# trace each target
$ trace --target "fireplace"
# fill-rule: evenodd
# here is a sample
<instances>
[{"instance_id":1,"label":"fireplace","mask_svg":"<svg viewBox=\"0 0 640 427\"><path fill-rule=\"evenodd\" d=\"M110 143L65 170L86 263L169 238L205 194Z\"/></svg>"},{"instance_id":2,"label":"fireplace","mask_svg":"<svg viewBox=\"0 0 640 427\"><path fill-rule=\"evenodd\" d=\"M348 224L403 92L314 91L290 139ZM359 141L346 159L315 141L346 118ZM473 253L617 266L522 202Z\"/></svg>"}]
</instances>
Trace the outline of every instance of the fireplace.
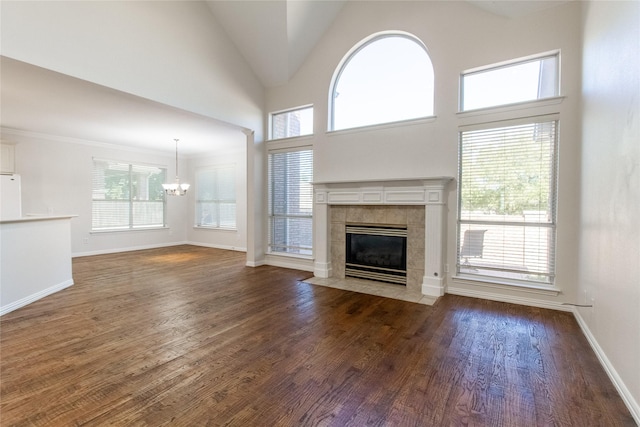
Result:
<instances>
[{"instance_id":1,"label":"fireplace","mask_svg":"<svg viewBox=\"0 0 640 427\"><path fill-rule=\"evenodd\" d=\"M445 246L447 186L452 177L434 177L428 178L352 181L314 182L314 276L321 278L344 278L346 274L346 225L373 225L406 228L405 282L407 291L415 291L429 296L438 297L444 294L445 282L443 255Z\"/></svg>"},{"instance_id":2,"label":"fireplace","mask_svg":"<svg viewBox=\"0 0 640 427\"><path fill-rule=\"evenodd\" d=\"M356 225L346 224L345 276L370 279L404 285L407 283L407 227L402 227L371 225Z\"/></svg>"}]
</instances>

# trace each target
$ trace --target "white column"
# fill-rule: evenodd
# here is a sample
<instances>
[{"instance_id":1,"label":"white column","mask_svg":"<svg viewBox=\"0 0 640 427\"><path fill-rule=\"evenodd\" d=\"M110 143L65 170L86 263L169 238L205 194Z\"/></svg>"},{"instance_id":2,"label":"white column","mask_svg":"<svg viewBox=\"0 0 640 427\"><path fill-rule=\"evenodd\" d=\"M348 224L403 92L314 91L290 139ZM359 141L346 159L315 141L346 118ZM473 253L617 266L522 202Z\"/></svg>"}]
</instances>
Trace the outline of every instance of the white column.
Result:
<instances>
[{"instance_id":1,"label":"white column","mask_svg":"<svg viewBox=\"0 0 640 427\"><path fill-rule=\"evenodd\" d=\"M247 232L246 251L246 265L250 267L256 267L264 264L264 246L263 231L264 217L263 202L266 189L264 183L263 170L265 152L263 143L255 141L253 130L243 130L246 136L247 181L247 198L246 202L247 208L246 226Z\"/></svg>"},{"instance_id":2,"label":"white column","mask_svg":"<svg viewBox=\"0 0 640 427\"><path fill-rule=\"evenodd\" d=\"M425 275L423 276L422 293L427 296L438 297L444 295L445 288L443 258L444 250L444 238L446 217L446 213L444 197L444 188L446 183L436 185L425 185L426 196L425 211Z\"/></svg>"},{"instance_id":3,"label":"white column","mask_svg":"<svg viewBox=\"0 0 640 427\"><path fill-rule=\"evenodd\" d=\"M314 276L322 278L326 278L330 277L332 271L330 253L331 244L330 239L330 219L329 206L327 203L327 190L321 187L316 187L314 194Z\"/></svg>"}]
</instances>

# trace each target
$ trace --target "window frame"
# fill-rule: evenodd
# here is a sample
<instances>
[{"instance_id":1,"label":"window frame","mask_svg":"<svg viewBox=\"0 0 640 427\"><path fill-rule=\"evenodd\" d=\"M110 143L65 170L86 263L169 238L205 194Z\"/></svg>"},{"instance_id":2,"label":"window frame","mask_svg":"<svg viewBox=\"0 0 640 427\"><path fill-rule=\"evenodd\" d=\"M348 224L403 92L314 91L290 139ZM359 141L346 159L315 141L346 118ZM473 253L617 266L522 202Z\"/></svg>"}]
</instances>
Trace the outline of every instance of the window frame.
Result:
<instances>
[{"instance_id":1,"label":"window frame","mask_svg":"<svg viewBox=\"0 0 640 427\"><path fill-rule=\"evenodd\" d=\"M235 164L222 164L220 165L215 165L203 166L196 169L194 173L195 177L194 216L194 228L199 229L224 230L237 231L237 189L236 184L237 168ZM214 184L216 187L215 195L219 194L219 173L224 170L230 170L233 178L233 186L234 222L233 227L222 226L220 218L220 203L231 203L230 199L217 198L207 199L199 199L200 189L202 185L198 175L203 172L215 172ZM209 225L199 224L199 204L204 202L213 203L217 208L216 221L218 225Z\"/></svg>"},{"instance_id":2,"label":"window frame","mask_svg":"<svg viewBox=\"0 0 640 427\"><path fill-rule=\"evenodd\" d=\"M133 185L132 173L136 167L143 168L155 168L160 170L162 175L161 180L163 183L167 181L167 167L163 165L145 163L101 158L94 157L92 160L92 217L90 233L124 232L154 230L164 229L168 228L167 217L167 198L164 190L160 191L162 199L162 224L140 225L135 225L134 210L135 202L139 202L139 200L135 200L132 189ZM126 201L128 204L128 224L124 226L105 227L95 228L94 223L94 203L109 200L107 199L97 199L94 197L96 172L96 164L99 162L105 162L109 164L125 165L128 167L129 185L129 195L128 199L112 199L115 201L119 200L122 202Z\"/></svg>"},{"instance_id":3,"label":"window frame","mask_svg":"<svg viewBox=\"0 0 640 427\"><path fill-rule=\"evenodd\" d=\"M339 132L348 131L354 129L365 128L406 122L423 120L429 118L435 117L435 70L433 66L433 62L426 46L418 37L410 33L401 31L383 31L371 35L362 40L352 47L341 60L335 70L330 84L330 88L328 96L328 111L327 132ZM372 123L357 126L335 129L335 103L337 86L344 71L355 56L361 51L373 43L383 39L392 37L398 37L405 38L415 43L422 48L427 56L433 72L433 90L434 94L431 100L432 110L431 115Z\"/></svg>"},{"instance_id":4,"label":"window frame","mask_svg":"<svg viewBox=\"0 0 640 427\"><path fill-rule=\"evenodd\" d=\"M313 104L308 104L300 106L271 112L270 112L268 116L268 133L270 142L271 141L294 138L312 136L314 133L314 113L315 113ZM308 110L309 108L311 111L311 132L298 135L290 135L283 137L274 138L273 134L274 128L274 118L279 115L286 114L299 111Z\"/></svg>"},{"instance_id":5,"label":"window frame","mask_svg":"<svg viewBox=\"0 0 640 427\"><path fill-rule=\"evenodd\" d=\"M533 103L559 98L561 95L561 54L560 50L554 50L527 56L513 59L466 70L460 72L459 81L458 113L466 113L501 108L506 108L513 107L517 105ZM554 71L555 77L555 91L554 95L518 101L468 109L464 109L464 80L466 76L471 76L477 74L501 70L507 68L532 62L540 61L549 58L555 58L556 67Z\"/></svg>"}]
</instances>

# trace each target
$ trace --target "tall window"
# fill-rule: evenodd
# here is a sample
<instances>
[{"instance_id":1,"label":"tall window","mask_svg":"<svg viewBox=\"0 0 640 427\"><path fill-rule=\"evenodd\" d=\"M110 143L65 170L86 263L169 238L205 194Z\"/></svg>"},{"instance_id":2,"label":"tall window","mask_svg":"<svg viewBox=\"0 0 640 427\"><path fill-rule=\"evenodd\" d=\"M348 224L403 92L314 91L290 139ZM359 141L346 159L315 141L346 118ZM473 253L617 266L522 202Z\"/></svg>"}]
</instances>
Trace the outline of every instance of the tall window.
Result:
<instances>
[{"instance_id":1,"label":"tall window","mask_svg":"<svg viewBox=\"0 0 640 427\"><path fill-rule=\"evenodd\" d=\"M500 127L494 127L460 132L458 247L457 271L462 274L545 284L553 284L555 272L557 121L548 118L544 121Z\"/></svg>"},{"instance_id":2,"label":"tall window","mask_svg":"<svg viewBox=\"0 0 640 427\"><path fill-rule=\"evenodd\" d=\"M553 54L526 59L464 72L461 77L460 106L461 111L504 105L553 97L559 95L559 56L557 52Z\"/></svg>"},{"instance_id":3,"label":"tall window","mask_svg":"<svg viewBox=\"0 0 640 427\"><path fill-rule=\"evenodd\" d=\"M273 113L270 114L270 129L271 139L277 139L308 135L313 134L313 107L309 106Z\"/></svg>"},{"instance_id":4,"label":"tall window","mask_svg":"<svg viewBox=\"0 0 640 427\"><path fill-rule=\"evenodd\" d=\"M400 33L384 33L375 36L364 41L345 57L336 72L330 94L330 131L433 116L434 94L434 75L432 63L424 45L416 38L408 34Z\"/></svg>"},{"instance_id":5,"label":"tall window","mask_svg":"<svg viewBox=\"0 0 640 427\"><path fill-rule=\"evenodd\" d=\"M269 154L268 165L269 195L269 253L283 253L310 256L312 252L313 218L312 219L313 197L312 181L313 177L313 150L306 150L295 151L273 152Z\"/></svg>"},{"instance_id":6,"label":"tall window","mask_svg":"<svg viewBox=\"0 0 640 427\"><path fill-rule=\"evenodd\" d=\"M197 227L215 228L236 229L236 201L235 178L235 169L232 165L222 167L209 167L196 170L196 203L195 207L196 215L195 219Z\"/></svg>"},{"instance_id":7,"label":"tall window","mask_svg":"<svg viewBox=\"0 0 640 427\"><path fill-rule=\"evenodd\" d=\"M165 226L165 198L162 185L165 181L166 169L154 166L139 165L107 160L94 159L92 183L93 190L92 203L92 230L96 231L159 228Z\"/></svg>"}]
</instances>

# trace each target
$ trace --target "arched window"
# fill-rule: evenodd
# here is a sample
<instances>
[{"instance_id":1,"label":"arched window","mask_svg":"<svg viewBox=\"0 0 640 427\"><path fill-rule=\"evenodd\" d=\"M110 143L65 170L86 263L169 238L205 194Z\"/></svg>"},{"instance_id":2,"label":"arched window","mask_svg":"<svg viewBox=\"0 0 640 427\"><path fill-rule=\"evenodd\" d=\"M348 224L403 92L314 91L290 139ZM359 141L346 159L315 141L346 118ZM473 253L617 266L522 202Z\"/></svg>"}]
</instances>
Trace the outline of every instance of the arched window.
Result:
<instances>
[{"instance_id":1,"label":"arched window","mask_svg":"<svg viewBox=\"0 0 640 427\"><path fill-rule=\"evenodd\" d=\"M354 47L343 59L334 74L330 92L329 130L337 130L432 116L434 100L434 75L432 63L425 47L417 38L408 33L378 33L364 40Z\"/></svg>"}]
</instances>

